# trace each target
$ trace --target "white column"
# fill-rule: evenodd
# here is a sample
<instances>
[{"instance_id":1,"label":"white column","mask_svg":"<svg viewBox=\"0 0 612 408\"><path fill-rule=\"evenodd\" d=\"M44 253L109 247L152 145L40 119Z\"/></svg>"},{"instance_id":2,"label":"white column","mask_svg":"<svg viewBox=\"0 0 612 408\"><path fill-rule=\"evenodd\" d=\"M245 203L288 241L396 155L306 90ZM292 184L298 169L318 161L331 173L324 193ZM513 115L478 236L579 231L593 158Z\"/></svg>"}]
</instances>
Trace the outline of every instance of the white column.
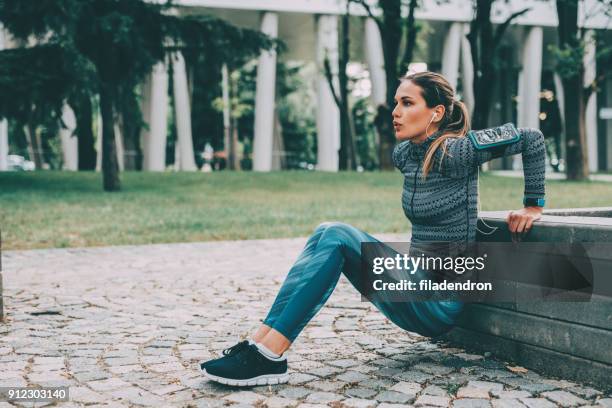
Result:
<instances>
[{"instance_id":1,"label":"white column","mask_svg":"<svg viewBox=\"0 0 612 408\"><path fill-rule=\"evenodd\" d=\"M517 123L519 127L539 128L540 101L543 37L543 32L542 27L526 27L526 34L524 38L522 53L522 70L519 75L518 96ZM515 155L513 158L513 168L518 169L522 167L522 163L520 155Z\"/></svg>"},{"instance_id":2,"label":"white column","mask_svg":"<svg viewBox=\"0 0 612 408\"><path fill-rule=\"evenodd\" d=\"M473 111L475 100L473 89L474 75L474 69L473 65L470 45L466 36L470 31L469 23L463 23L463 32L461 42L461 64L462 86L462 99L471 114Z\"/></svg>"},{"instance_id":3,"label":"white column","mask_svg":"<svg viewBox=\"0 0 612 408\"><path fill-rule=\"evenodd\" d=\"M0 171L4 171L8 169L8 155L9 151L8 138L8 122L3 118L0 122Z\"/></svg>"},{"instance_id":4,"label":"white column","mask_svg":"<svg viewBox=\"0 0 612 408\"><path fill-rule=\"evenodd\" d=\"M102 142L103 132L102 117L99 109L98 108L97 117L97 121L96 125L97 131L97 136L95 144L95 148L97 153L96 156L96 166L95 171L100 172L102 167Z\"/></svg>"},{"instance_id":5,"label":"white column","mask_svg":"<svg viewBox=\"0 0 612 408\"><path fill-rule=\"evenodd\" d=\"M462 23L452 22L444 39L442 54L442 73L454 89L456 89L458 79L460 58L461 44L464 28Z\"/></svg>"},{"instance_id":6,"label":"white column","mask_svg":"<svg viewBox=\"0 0 612 408\"><path fill-rule=\"evenodd\" d=\"M185 61L180 51L173 54L173 82L176 125L180 151L180 158L179 169L183 171L196 171L197 169L194 157L192 133L189 91Z\"/></svg>"},{"instance_id":7,"label":"white column","mask_svg":"<svg viewBox=\"0 0 612 408\"><path fill-rule=\"evenodd\" d=\"M555 96L557 100L559 107L560 118L563 130L565 126L565 116L564 105L565 107L564 92L561 78L558 73L553 73L553 79ZM560 137L561 137L559 157L560 160L565 158L565 131L562 131Z\"/></svg>"},{"instance_id":8,"label":"white column","mask_svg":"<svg viewBox=\"0 0 612 408\"><path fill-rule=\"evenodd\" d=\"M255 111L254 126L253 170L267 172L272 170L272 156L274 133L275 90L276 72L276 52L273 50L262 52L259 58L256 83ZM266 12L262 14L261 27L261 31L271 37L276 38L278 34L278 14L270 12Z\"/></svg>"},{"instance_id":9,"label":"white column","mask_svg":"<svg viewBox=\"0 0 612 408\"><path fill-rule=\"evenodd\" d=\"M226 153L226 157L228 158L231 151L231 136L230 132L231 118L231 103L229 93L229 74L227 65L223 63L222 68L222 89L223 111L224 140L224 149Z\"/></svg>"},{"instance_id":10,"label":"white column","mask_svg":"<svg viewBox=\"0 0 612 408\"><path fill-rule=\"evenodd\" d=\"M372 89L371 98L375 107L386 103L386 74L384 68L384 58L381 38L379 29L375 21L371 18L366 18L364 24L364 31L365 55L368 67Z\"/></svg>"},{"instance_id":11,"label":"white column","mask_svg":"<svg viewBox=\"0 0 612 408\"><path fill-rule=\"evenodd\" d=\"M322 15L317 17L317 46L316 53L318 66L317 87L317 142L318 146L317 159L317 169L325 171L338 171L339 163L338 151L340 147L340 115L338 107L335 102L324 73L323 62L326 55L329 60L335 82L337 85L338 49L338 36L337 17L332 15Z\"/></svg>"},{"instance_id":12,"label":"white column","mask_svg":"<svg viewBox=\"0 0 612 408\"><path fill-rule=\"evenodd\" d=\"M78 139L74 132L76 128L76 118L72 109L68 104L64 104L62 115L62 120L63 124L67 128L62 127L60 130L60 135L63 157L63 170L78 171Z\"/></svg>"},{"instance_id":13,"label":"white column","mask_svg":"<svg viewBox=\"0 0 612 408\"><path fill-rule=\"evenodd\" d=\"M0 171L4 171L8 169L8 156L9 152L8 137L8 124L6 119L0 119ZM4 49L4 30L2 24L0 24L0 50Z\"/></svg>"},{"instance_id":14,"label":"white column","mask_svg":"<svg viewBox=\"0 0 612 408\"><path fill-rule=\"evenodd\" d=\"M554 73L553 78L555 95L557 99L559 107L561 120L562 124L564 124L564 117L565 113L564 108L565 104L564 97L564 91L561 77L558 73Z\"/></svg>"},{"instance_id":15,"label":"white column","mask_svg":"<svg viewBox=\"0 0 612 408\"><path fill-rule=\"evenodd\" d=\"M598 170L598 137L597 120L597 95L594 91L587 102L585 114L585 122L587 145L588 165L590 173ZM590 85L596 77L596 49L595 34L593 30L587 30L585 33L585 50L583 59L584 65L584 86Z\"/></svg>"},{"instance_id":16,"label":"white column","mask_svg":"<svg viewBox=\"0 0 612 408\"><path fill-rule=\"evenodd\" d=\"M8 122L3 118L0 122L0 171L4 171L8 169L8 156L9 152L8 137Z\"/></svg>"},{"instance_id":17,"label":"white column","mask_svg":"<svg viewBox=\"0 0 612 408\"><path fill-rule=\"evenodd\" d=\"M542 56L543 36L543 31L541 27L527 28L522 55L522 70L519 75L518 106L518 116L517 120L520 127L526 127L539 128L540 99L541 83Z\"/></svg>"},{"instance_id":18,"label":"white column","mask_svg":"<svg viewBox=\"0 0 612 408\"><path fill-rule=\"evenodd\" d=\"M143 156L143 169L146 171L164 171L166 158L167 121L168 107L168 74L164 63L158 63L154 67L147 83L144 88L143 109L144 121L148 124L149 130L144 130L142 136Z\"/></svg>"},{"instance_id":19,"label":"white column","mask_svg":"<svg viewBox=\"0 0 612 408\"><path fill-rule=\"evenodd\" d=\"M122 134L122 130L118 122L115 122L114 127L115 141L118 167L119 171L124 171L125 166L124 165L125 150L124 147Z\"/></svg>"}]
</instances>

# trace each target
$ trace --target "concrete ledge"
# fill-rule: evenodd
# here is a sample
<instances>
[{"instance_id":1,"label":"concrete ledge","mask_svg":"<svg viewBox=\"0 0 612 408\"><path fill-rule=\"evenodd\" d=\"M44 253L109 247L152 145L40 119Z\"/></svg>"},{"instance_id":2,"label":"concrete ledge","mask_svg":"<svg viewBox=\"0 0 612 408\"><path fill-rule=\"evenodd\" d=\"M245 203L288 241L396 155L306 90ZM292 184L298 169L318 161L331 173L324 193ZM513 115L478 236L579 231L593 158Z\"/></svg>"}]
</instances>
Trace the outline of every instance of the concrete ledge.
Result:
<instances>
[{"instance_id":1,"label":"concrete ledge","mask_svg":"<svg viewBox=\"0 0 612 408\"><path fill-rule=\"evenodd\" d=\"M609 346L610 336L610 329L589 326L573 321L554 319L496 307L483 304L470 304L468 315L478 316L477 320L464 316L460 324L464 328L481 333L489 333L508 339L530 344L544 348L607 364L612 366L612 350Z\"/></svg>"},{"instance_id":2,"label":"concrete ledge","mask_svg":"<svg viewBox=\"0 0 612 408\"><path fill-rule=\"evenodd\" d=\"M518 341L511 340L488 333L478 333L458 327L451 332L449 340L462 346L469 351L490 352L499 358L515 362L525 367L560 378L587 383L600 387L602 391L607 393L612 392L612 385L610 381L612 366L568 354Z\"/></svg>"},{"instance_id":3,"label":"concrete ledge","mask_svg":"<svg viewBox=\"0 0 612 408\"><path fill-rule=\"evenodd\" d=\"M591 208L580 208L558 209L549 209L544 211L544 214L556 216L571 216L594 217L603 217L612 218L612 208L608 207L593 207Z\"/></svg>"},{"instance_id":4,"label":"concrete ledge","mask_svg":"<svg viewBox=\"0 0 612 408\"><path fill-rule=\"evenodd\" d=\"M443 337L469 349L491 352L499 357L513 361L523 366L541 371L548 374L591 384L608 390L612 389L610 381L612 368L612 299L595 297L589 302L518 302L498 304L469 304L456 328ZM548 210L523 239L524 242L612 243L612 207L599 208L588 208ZM486 224L497 229L489 235L478 233L477 242L511 242L511 237L506 222L507 211L483 212L479 220L479 230L488 231ZM612 253L606 252L607 245L593 245L594 250L588 255L592 261L595 278L608 282L612 277Z\"/></svg>"}]
</instances>

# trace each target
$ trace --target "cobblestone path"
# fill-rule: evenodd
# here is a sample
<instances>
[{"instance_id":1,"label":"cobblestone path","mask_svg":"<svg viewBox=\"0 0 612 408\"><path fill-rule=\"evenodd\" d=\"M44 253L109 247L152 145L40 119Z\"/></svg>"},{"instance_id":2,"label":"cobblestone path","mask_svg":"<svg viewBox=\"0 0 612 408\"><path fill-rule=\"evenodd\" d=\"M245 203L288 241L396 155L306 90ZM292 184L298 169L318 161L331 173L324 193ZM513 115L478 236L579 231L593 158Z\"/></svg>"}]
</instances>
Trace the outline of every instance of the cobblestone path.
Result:
<instances>
[{"instance_id":1,"label":"cobblestone path","mask_svg":"<svg viewBox=\"0 0 612 408\"><path fill-rule=\"evenodd\" d=\"M266 407L389 407L412 406L497 407L612 406L612 397L589 387L559 379L551 379L533 372L513 373L502 361L466 352L396 328L361 298L344 278L326 306L301 335L288 354L291 375L289 385L240 389L217 385L204 379L197 370L197 362L215 356L245 335L252 333L267 311L286 272L306 241L302 239L290 239L4 252L3 257L6 324L0 324L0 386L70 386L70 401L56 405L66 407L180 406L185 407L247 406ZM0 408L13 405L0 401ZM394 236L381 236L390 241Z\"/></svg>"}]
</instances>

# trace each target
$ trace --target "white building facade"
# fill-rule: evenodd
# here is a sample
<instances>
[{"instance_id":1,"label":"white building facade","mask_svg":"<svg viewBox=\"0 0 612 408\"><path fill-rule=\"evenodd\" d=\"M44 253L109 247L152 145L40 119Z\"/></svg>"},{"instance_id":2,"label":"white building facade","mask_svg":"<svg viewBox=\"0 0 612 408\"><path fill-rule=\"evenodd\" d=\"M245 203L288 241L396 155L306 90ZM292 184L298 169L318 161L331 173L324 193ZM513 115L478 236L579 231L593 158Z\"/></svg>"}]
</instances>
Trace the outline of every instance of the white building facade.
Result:
<instances>
[{"instance_id":1,"label":"white building facade","mask_svg":"<svg viewBox=\"0 0 612 408\"><path fill-rule=\"evenodd\" d=\"M235 25L259 30L286 42L288 51L281 57L287 60L311 61L317 64L316 97L317 145L317 170L337 172L340 143L340 115L323 73L323 58L327 55L333 66L338 57L338 38L339 18L345 11L345 0L174 0L180 12L210 14L224 19ZM548 47L557 43L555 1L527 0L496 1L492 14L493 23L499 24L514 12L529 7L530 11L515 19L504 38L504 56L511 68L501 73L490 117L490 125L512 121L521 127L540 128L542 117L540 101L543 89L552 89L562 108L563 100L559 77L554 72L554 58ZM469 45L465 37L469 30L469 23L473 17L472 0L453 0L439 5L435 0L424 0L416 13L417 20L426 21L430 28L426 35L427 50L422 60L430 69L443 73L458 90L470 110L474 104L472 85L474 74ZM278 168L274 140L276 62L278 57L274 52L266 51L259 56L256 84L253 167L255 171L270 171ZM164 171L168 104L167 88L168 84L167 64L158 64L151 75L144 89L143 114L150 127L142 136L144 171ZM384 103L386 90L381 38L378 28L359 5L353 4L351 8L351 60L363 63L368 68L371 85L371 99L374 106ZM589 100L586 119L589 168L593 171L612 170L612 91L612 80L608 80ZM187 68L182 55L173 55L175 115L178 138L177 170L197 170L193 160ZM588 37L599 29L612 39L612 24L603 12L598 12L598 0L585 0L581 12L582 26L588 29ZM596 47L590 42L585 53L585 80L592 80L602 68L595 64ZM7 151L3 146L7 126L0 123L0 169ZM63 143L70 152L76 152L76 146L64 136ZM70 168L76 168L76 161L70 153L66 158Z\"/></svg>"}]
</instances>

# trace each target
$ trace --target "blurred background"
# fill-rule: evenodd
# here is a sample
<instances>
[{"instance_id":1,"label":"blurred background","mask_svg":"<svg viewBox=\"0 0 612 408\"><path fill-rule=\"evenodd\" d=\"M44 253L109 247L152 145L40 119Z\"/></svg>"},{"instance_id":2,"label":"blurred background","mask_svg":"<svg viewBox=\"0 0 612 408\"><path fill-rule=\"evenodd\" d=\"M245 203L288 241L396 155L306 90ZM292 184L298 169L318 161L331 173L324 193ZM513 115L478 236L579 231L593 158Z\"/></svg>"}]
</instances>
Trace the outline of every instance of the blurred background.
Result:
<instances>
[{"instance_id":1,"label":"blurred background","mask_svg":"<svg viewBox=\"0 0 612 408\"><path fill-rule=\"evenodd\" d=\"M387 194L398 208L398 175L383 171L392 169L390 154L395 143L390 114L398 78L410 71L432 70L444 74L471 111L473 129L509 123L543 130L547 147L547 170L553 179L600 182L575 185L574 190L549 190L556 206L605 205L612 197L605 194L612 170L612 49L612 3L608 0L292 0L175 0L170 2L135 0L1 0L0 7L0 169L0 197L3 224L19 229L32 225L32 213L47 219L34 230L50 230L40 245L46 247L61 228L48 219L71 219L62 215L50 217L51 211L68 211L71 217L88 207L85 192L131 190L150 188L177 205L205 205L186 212L206 211L193 229L210 231L202 239L275 236L273 224L285 225L294 234L306 232L314 220L307 217L294 231L281 216L260 221L261 233L246 233L241 223L230 233L217 233L207 225L220 217L226 227L242 216L253 221L257 195L262 192L262 204L280 206L284 198L298 204L286 215L291 224L320 205L325 208L313 218L346 217L359 223L376 211L384 211L383 221L367 221L365 228L400 230L405 222L400 211L386 213L379 199ZM485 166L484 184L523 183L520 156L498 159ZM510 202L519 204L520 186L510 192L493 190L485 208L508 208ZM155 221L169 215L151 215L151 207L169 209L168 203L143 206L143 195L133 204ZM83 215L81 223L104 214L100 201L121 199L92 195L95 217ZM283 191L285 184L304 185L292 196L274 197L265 190ZM80 240L85 231L73 231L66 245L94 244L95 238ZM223 215L211 217L211 198L222 207ZM138 211L121 201L120 209L133 218ZM340 200L336 207L320 204L315 198ZM194 225L194 220L175 226L179 231ZM71 193L78 207L66 207ZM53 197L61 192L61 201L52 208ZM373 188L389 188L376 197ZM30 209L18 214L14 204ZM192 194L205 194L204 202ZM369 193L371 202L360 204ZM89 236L101 237L96 228ZM134 242L125 237L116 242Z\"/></svg>"}]
</instances>

